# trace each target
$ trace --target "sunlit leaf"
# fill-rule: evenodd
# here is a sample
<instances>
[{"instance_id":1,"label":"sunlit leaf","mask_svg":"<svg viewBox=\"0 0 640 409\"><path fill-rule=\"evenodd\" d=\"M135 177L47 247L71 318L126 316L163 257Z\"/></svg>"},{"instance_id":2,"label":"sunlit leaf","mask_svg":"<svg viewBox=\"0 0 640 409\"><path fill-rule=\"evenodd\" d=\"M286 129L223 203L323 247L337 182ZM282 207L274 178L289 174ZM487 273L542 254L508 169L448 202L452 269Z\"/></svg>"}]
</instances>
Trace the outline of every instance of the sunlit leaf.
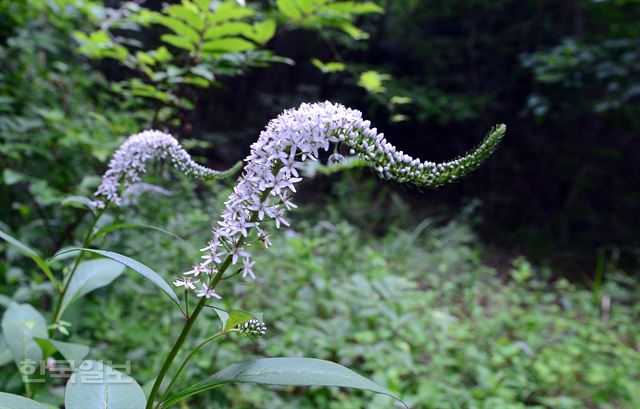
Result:
<instances>
[{"instance_id":1,"label":"sunlit leaf","mask_svg":"<svg viewBox=\"0 0 640 409\"><path fill-rule=\"evenodd\" d=\"M223 37L236 36L251 34L252 30L252 26L249 23L234 21L224 23L210 26L205 32L204 37L207 40L209 40Z\"/></svg>"},{"instance_id":2,"label":"sunlit leaf","mask_svg":"<svg viewBox=\"0 0 640 409\"><path fill-rule=\"evenodd\" d=\"M175 47L183 49L190 51L195 51L196 48L194 44L185 38L176 35L170 34L165 34L160 37L162 41Z\"/></svg>"},{"instance_id":3,"label":"sunlit leaf","mask_svg":"<svg viewBox=\"0 0 640 409\"><path fill-rule=\"evenodd\" d=\"M311 60L311 61L314 66L324 73L331 73L344 71L346 67L344 63L338 62L329 62L325 63L315 58Z\"/></svg>"},{"instance_id":4,"label":"sunlit leaf","mask_svg":"<svg viewBox=\"0 0 640 409\"><path fill-rule=\"evenodd\" d=\"M239 38L222 38L218 39L205 42L202 46L202 50L207 52L216 53L229 53L245 51L254 49L256 46L252 43L246 40Z\"/></svg>"}]
</instances>

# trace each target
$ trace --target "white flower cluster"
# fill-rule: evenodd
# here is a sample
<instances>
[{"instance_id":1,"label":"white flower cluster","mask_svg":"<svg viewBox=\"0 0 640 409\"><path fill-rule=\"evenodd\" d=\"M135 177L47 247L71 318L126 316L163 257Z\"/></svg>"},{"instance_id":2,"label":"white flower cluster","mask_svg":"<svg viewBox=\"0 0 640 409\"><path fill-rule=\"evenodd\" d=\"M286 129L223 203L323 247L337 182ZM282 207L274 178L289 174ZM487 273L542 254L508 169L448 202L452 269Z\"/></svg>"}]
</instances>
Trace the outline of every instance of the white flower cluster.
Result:
<instances>
[{"instance_id":1,"label":"white flower cluster","mask_svg":"<svg viewBox=\"0 0 640 409\"><path fill-rule=\"evenodd\" d=\"M105 204L104 199L112 202L116 205L124 204L120 192L121 188L126 189L140 181L141 175L146 172L146 164L149 160L169 158L174 166L188 176L198 179L208 179L224 177L231 173L234 169L224 172L216 171L200 165L193 161L190 156L173 136L160 131L146 130L128 138L115 153L109 164L108 169L103 176L102 181L95 194L98 198L94 202L97 208L103 208Z\"/></svg>"},{"instance_id":2,"label":"white flower cluster","mask_svg":"<svg viewBox=\"0 0 640 409\"><path fill-rule=\"evenodd\" d=\"M174 281L175 285L195 289L195 285L202 279L202 288L196 295L220 298L217 294L208 288L209 278L233 265L238 265L243 277L255 278L254 264L248 251L250 230L254 230L266 248L270 243L265 223L272 220L277 228L291 225L285 218L285 211L296 207L289 196L296 191L295 184L302 180L298 171L305 160L317 160L320 152L329 150L331 144L344 144L350 155L357 155L368 162L383 178L429 186L436 186L463 176L481 163L491 152L504 133L504 126L496 128L474 152L460 159L442 164L421 161L396 150L358 111L328 102L309 104L303 104L297 109L287 110L269 123L252 146L250 155L246 158L244 171L226 204L222 219L213 229L213 238L203 250L203 261L185 273L181 279ZM332 162L341 161L343 156L335 152L331 158Z\"/></svg>"}]
</instances>

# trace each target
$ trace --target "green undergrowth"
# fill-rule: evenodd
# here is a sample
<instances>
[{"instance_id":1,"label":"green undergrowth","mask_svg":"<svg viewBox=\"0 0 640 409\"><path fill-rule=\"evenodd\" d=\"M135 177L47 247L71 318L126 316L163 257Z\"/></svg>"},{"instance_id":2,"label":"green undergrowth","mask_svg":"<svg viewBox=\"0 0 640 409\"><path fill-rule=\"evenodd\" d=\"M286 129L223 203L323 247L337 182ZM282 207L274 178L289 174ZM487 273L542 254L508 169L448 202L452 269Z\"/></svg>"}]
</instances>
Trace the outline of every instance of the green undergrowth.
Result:
<instances>
[{"instance_id":1,"label":"green undergrowth","mask_svg":"<svg viewBox=\"0 0 640 409\"><path fill-rule=\"evenodd\" d=\"M639 303L637 299L638 284L621 273L610 273L597 300L589 289L571 283L545 268L536 268L523 258L515 258L507 272L499 274L484 262L485 254L464 217L436 226L428 220L413 228L393 228L379 238L349 223L329 220L294 224L294 229L274 234L272 248L257 253L256 282L227 282L219 289L225 298L220 307L239 308L258 314L270 328L263 339L227 342L223 349L213 345L202 351L185 374L185 386L233 363L255 356L301 356L328 359L350 367L399 394L413 408L640 408ZM173 337L182 317L164 313L169 307L140 281L125 278L118 286L89 299L83 306L79 335L101 345L93 353L114 360L133 360L133 373L142 381L150 380L168 337ZM194 399L188 408L387 408L396 405L386 397L334 389L264 388L241 384L214 391ZM165 266L171 272L185 255L196 254L192 245L175 246L172 252L155 251L171 238L146 232L149 241L146 256L152 266ZM173 221L174 227L186 233L191 225L202 225L206 215L200 210ZM209 318L199 323L195 336L204 338L219 329L215 314L209 310ZM195 238L209 234L201 228L188 240L198 245ZM610 308L602 310L602 299L610 300Z\"/></svg>"}]
</instances>

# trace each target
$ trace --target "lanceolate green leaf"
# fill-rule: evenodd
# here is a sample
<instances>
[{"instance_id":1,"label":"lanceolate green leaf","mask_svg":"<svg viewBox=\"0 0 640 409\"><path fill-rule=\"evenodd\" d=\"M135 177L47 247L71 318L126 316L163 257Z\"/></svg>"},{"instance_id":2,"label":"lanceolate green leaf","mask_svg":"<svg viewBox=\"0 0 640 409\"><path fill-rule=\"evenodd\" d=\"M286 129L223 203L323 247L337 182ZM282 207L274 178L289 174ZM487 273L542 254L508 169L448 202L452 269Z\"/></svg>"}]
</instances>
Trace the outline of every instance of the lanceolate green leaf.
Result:
<instances>
[{"instance_id":1,"label":"lanceolate green leaf","mask_svg":"<svg viewBox=\"0 0 640 409\"><path fill-rule=\"evenodd\" d=\"M145 265L133 259L115 252L101 250L82 248L75 248L57 254L56 256L73 251L85 251L101 255L101 256L109 258L131 268L133 270L150 281L158 287L180 308L181 308L180 302L177 296L173 290L164 280L161 276Z\"/></svg>"},{"instance_id":2,"label":"lanceolate green leaf","mask_svg":"<svg viewBox=\"0 0 640 409\"><path fill-rule=\"evenodd\" d=\"M113 224L105 226L96 231L92 237L92 241L100 237L108 234L114 231L133 228L134 229L148 229L158 231L180 240L184 242L184 239L173 233L167 230L155 226L142 224L132 223L120 223L118 224Z\"/></svg>"},{"instance_id":3,"label":"lanceolate green leaf","mask_svg":"<svg viewBox=\"0 0 640 409\"><path fill-rule=\"evenodd\" d=\"M108 285L121 275L125 268L120 263L110 260L96 259L80 263L68 286L67 290L62 301L60 316L62 316L62 312L72 303L86 294L97 289Z\"/></svg>"},{"instance_id":4,"label":"lanceolate green leaf","mask_svg":"<svg viewBox=\"0 0 640 409\"><path fill-rule=\"evenodd\" d=\"M48 335L46 320L33 306L26 304L16 304L11 305L5 312L2 319L2 334L15 362L18 363L27 359L38 363L42 358L42 353L40 348L33 338L36 337L46 338Z\"/></svg>"},{"instance_id":5,"label":"lanceolate green leaf","mask_svg":"<svg viewBox=\"0 0 640 409\"><path fill-rule=\"evenodd\" d=\"M82 362L68 381L65 392L65 409L145 409L146 399L142 389L133 378L97 361L86 360Z\"/></svg>"},{"instance_id":6,"label":"lanceolate green leaf","mask_svg":"<svg viewBox=\"0 0 640 409\"><path fill-rule=\"evenodd\" d=\"M20 396L8 393L0 392L0 409L48 409L47 406L33 400Z\"/></svg>"},{"instance_id":7,"label":"lanceolate green leaf","mask_svg":"<svg viewBox=\"0 0 640 409\"><path fill-rule=\"evenodd\" d=\"M252 43L246 40L239 38L231 37L233 38L221 38L212 40L205 42L202 46L202 51L206 52L217 53L238 52L250 50L254 50L256 46Z\"/></svg>"},{"instance_id":8,"label":"lanceolate green leaf","mask_svg":"<svg viewBox=\"0 0 640 409\"><path fill-rule=\"evenodd\" d=\"M86 197L82 196L71 196L64 199L61 203L62 206L69 206L76 207L85 208L89 209L92 213L96 214L96 208L92 200Z\"/></svg>"},{"instance_id":9,"label":"lanceolate green leaf","mask_svg":"<svg viewBox=\"0 0 640 409\"><path fill-rule=\"evenodd\" d=\"M399 398L387 389L378 385L358 374L336 363L312 358L268 358L250 361L232 366L215 374L210 377L187 388L167 399L163 404L165 408L191 396L217 387L229 383L249 383L294 386L333 386L366 390L390 396L402 402Z\"/></svg>"},{"instance_id":10,"label":"lanceolate green leaf","mask_svg":"<svg viewBox=\"0 0 640 409\"><path fill-rule=\"evenodd\" d=\"M37 252L25 244L16 239L4 231L0 230L0 238L6 241L10 244L14 246L24 254L28 256L37 264L54 286L59 287L58 282L53 275L47 263L39 256Z\"/></svg>"}]
</instances>

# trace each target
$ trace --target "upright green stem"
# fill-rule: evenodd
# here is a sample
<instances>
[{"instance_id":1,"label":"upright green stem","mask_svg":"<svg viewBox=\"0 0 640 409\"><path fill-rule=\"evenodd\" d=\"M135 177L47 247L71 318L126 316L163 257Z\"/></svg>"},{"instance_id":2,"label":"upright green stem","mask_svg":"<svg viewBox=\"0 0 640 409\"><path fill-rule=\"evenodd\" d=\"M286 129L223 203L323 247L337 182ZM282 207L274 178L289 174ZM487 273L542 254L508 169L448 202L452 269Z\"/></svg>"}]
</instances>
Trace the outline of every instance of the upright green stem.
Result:
<instances>
[{"instance_id":1,"label":"upright green stem","mask_svg":"<svg viewBox=\"0 0 640 409\"><path fill-rule=\"evenodd\" d=\"M62 302L72 279L84 255L84 251L80 251L80 253L76 259L70 273L64 282L64 284L57 301L53 316L52 324L57 324L61 318L62 308ZM103 208L98 213L89 227L85 235L82 246L84 249L90 245L93 234L93 230L99 220L106 210L109 205L108 201Z\"/></svg>"},{"instance_id":2,"label":"upright green stem","mask_svg":"<svg viewBox=\"0 0 640 409\"><path fill-rule=\"evenodd\" d=\"M164 401L173 386L184 369L186 365L197 352L203 347L210 342L226 334L228 331L226 332L220 332L205 339L188 354L179 367L173 377L171 381L167 387L163 395L161 396L160 401Z\"/></svg>"},{"instance_id":3,"label":"upright green stem","mask_svg":"<svg viewBox=\"0 0 640 409\"><path fill-rule=\"evenodd\" d=\"M207 300L205 297L202 297L189 317L178 338L166 358L160 370L152 388L147 402L146 409L152 409L155 398L164 379L177 354L185 341L195 322L205 305ZM232 256L228 254L214 277L207 288L214 289L221 279L223 274L231 264L232 260ZM244 243L244 237L241 237L236 244L236 246L242 246Z\"/></svg>"},{"instance_id":4,"label":"upright green stem","mask_svg":"<svg viewBox=\"0 0 640 409\"><path fill-rule=\"evenodd\" d=\"M162 382L175 358L186 339L195 321L204 307L207 299L203 296L192 313L188 318L186 323L174 345L167 356L157 377L148 398L146 409L153 409L153 404ZM232 262L232 257L229 253L220 266L217 272L208 285L209 289L214 290L217 285ZM265 201L272 189L268 189L263 192L260 198L261 202ZM235 247L239 247L245 244L245 237L241 236L235 244ZM257 221L257 212L253 212L250 221ZM277 165L276 172L281 165ZM160 404L156 407L159 408Z\"/></svg>"}]
</instances>

